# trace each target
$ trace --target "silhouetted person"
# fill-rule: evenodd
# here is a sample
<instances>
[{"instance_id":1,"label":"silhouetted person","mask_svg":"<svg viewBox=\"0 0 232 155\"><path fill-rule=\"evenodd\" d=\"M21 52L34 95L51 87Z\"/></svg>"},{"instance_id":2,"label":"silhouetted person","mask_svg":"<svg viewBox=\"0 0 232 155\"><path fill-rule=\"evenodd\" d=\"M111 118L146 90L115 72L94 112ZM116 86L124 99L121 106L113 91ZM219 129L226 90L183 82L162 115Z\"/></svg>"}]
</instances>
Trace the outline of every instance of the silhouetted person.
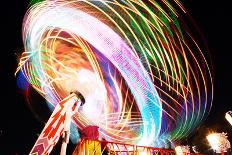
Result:
<instances>
[{"instance_id":1,"label":"silhouetted person","mask_svg":"<svg viewBox=\"0 0 232 155\"><path fill-rule=\"evenodd\" d=\"M109 151L108 150L107 144L108 142L103 138L102 137L101 146L101 150L103 150L102 155L108 155Z\"/></svg>"}]
</instances>

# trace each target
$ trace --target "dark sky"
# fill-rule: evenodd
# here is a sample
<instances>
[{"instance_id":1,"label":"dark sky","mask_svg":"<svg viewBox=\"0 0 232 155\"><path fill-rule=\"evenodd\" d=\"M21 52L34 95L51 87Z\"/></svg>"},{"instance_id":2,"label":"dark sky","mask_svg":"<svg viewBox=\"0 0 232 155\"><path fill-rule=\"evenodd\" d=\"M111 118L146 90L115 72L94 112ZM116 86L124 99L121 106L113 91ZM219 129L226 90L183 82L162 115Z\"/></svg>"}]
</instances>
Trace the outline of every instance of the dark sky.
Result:
<instances>
[{"instance_id":1,"label":"dark sky","mask_svg":"<svg viewBox=\"0 0 232 155\"><path fill-rule=\"evenodd\" d=\"M37 137L36 133L41 133L44 124L37 120L29 108L23 96L17 87L16 80L14 73L17 66L16 56L15 53L23 50L23 46L21 36L21 28L22 20L28 6L28 0L10 0L6 6L7 8L1 14L1 48L0 74L1 89L0 96L1 94L0 121L0 155L21 155L28 154L35 142ZM203 132L201 129L211 129L215 131L222 132L222 131L227 132L231 142L232 142L232 129L228 122L224 119L225 112L232 110L231 95L232 81L230 76L232 69L231 48L231 32L232 28L230 23L232 19L231 13L229 7L228 1L215 1L218 3L208 0L185 0L184 3L189 12L195 20L204 35L210 49L214 71L214 100L212 109L208 117L199 128L190 138L185 141L189 142ZM44 102L42 98L40 102Z\"/></svg>"}]
</instances>

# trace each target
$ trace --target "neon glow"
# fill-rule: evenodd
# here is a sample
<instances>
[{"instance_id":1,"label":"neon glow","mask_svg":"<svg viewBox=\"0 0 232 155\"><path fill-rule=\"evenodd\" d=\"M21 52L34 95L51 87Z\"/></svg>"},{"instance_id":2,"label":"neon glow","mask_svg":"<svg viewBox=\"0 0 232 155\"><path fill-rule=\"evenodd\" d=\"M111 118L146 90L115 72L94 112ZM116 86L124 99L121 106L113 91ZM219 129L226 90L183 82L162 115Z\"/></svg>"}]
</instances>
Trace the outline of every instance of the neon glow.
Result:
<instances>
[{"instance_id":1,"label":"neon glow","mask_svg":"<svg viewBox=\"0 0 232 155\"><path fill-rule=\"evenodd\" d=\"M228 111L225 115L226 120L232 125L232 111Z\"/></svg>"},{"instance_id":2,"label":"neon glow","mask_svg":"<svg viewBox=\"0 0 232 155\"><path fill-rule=\"evenodd\" d=\"M228 149L231 148L230 143L227 138L227 133L223 133L223 132L221 133L214 133L210 134L206 137L212 149L217 153L227 152Z\"/></svg>"},{"instance_id":3,"label":"neon glow","mask_svg":"<svg viewBox=\"0 0 232 155\"><path fill-rule=\"evenodd\" d=\"M107 141L161 147L168 141L173 142L187 136L207 115L211 107L213 94L212 79L209 66L199 46L190 34L179 21L178 11L167 1L158 2L151 0L147 2L132 0L118 1L98 0L94 1L80 0L67 1L61 0L48 0L34 4L27 12L23 25L23 37L25 50L22 54L17 71L23 73L27 81L47 100L49 105L54 107L72 91L79 91L86 98L86 103L75 116L73 121L80 130L89 125L95 125L99 126L101 134ZM186 12L179 1L175 1L180 11Z\"/></svg>"}]
</instances>

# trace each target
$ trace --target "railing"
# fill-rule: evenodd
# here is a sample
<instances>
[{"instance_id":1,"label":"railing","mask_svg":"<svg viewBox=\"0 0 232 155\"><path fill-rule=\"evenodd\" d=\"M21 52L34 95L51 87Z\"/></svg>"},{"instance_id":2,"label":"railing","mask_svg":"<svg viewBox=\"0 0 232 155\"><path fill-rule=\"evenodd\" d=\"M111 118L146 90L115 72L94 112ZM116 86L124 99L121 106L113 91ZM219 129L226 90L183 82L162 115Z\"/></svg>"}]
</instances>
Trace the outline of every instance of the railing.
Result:
<instances>
[{"instance_id":1,"label":"railing","mask_svg":"<svg viewBox=\"0 0 232 155\"><path fill-rule=\"evenodd\" d=\"M95 140L83 139L77 146L73 153L73 155L176 155L175 151L171 149L167 149L157 148L142 146L127 144L112 142L110 142L102 140L103 141ZM186 153L182 155L204 155L202 154Z\"/></svg>"}]
</instances>

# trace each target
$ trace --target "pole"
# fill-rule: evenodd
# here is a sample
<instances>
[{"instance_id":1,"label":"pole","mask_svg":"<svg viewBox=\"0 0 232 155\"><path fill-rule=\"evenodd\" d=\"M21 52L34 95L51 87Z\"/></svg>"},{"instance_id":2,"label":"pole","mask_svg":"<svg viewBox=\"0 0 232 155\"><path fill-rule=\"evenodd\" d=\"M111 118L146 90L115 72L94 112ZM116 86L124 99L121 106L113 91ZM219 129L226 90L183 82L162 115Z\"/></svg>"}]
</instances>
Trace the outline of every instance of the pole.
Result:
<instances>
[{"instance_id":1,"label":"pole","mask_svg":"<svg viewBox=\"0 0 232 155\"><path fill-rule=\"evenodd\" d=\"M66 115L64 123L64 130L62 134L63 139L61 149L60 155L66 155L67 144L69 143L70 131L70 129L72 117L74 115L75 111L77 111L79 107L85 103L85 99L84 98L80 92L71 92L71 94L75 93L78 99L78 103L76 103L72 106L68 107L67 112L66 110Z\"/></svg>"}]
</instances>

